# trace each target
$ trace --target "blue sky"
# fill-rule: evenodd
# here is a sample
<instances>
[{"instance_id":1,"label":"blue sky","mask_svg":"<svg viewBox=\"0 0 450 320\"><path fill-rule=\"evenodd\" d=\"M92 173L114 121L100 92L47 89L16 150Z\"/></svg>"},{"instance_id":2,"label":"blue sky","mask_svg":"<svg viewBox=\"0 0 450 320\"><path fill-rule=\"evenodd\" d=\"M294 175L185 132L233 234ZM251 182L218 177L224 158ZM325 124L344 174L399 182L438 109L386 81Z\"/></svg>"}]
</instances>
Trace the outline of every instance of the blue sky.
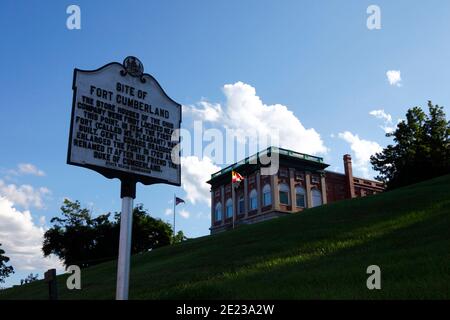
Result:
<instances>
[{"instance_id":1,"label":"blue sky","mask_svg":"<svg viewBox=\"0 0 450 320\"><path fill-rule=\"evenodd\" d=\"M63 198L77 199L97 213L120 210L119 183L86 169L67 165L66 159L72 92L73 68L95 69L111 61L121 62L128 55L138 56L148 73L152 74L174 100L186 106L182 127L191 130L194 119L202 118L198 110L213 110L219 103L221 113L206 126L221 128L227 121L239 129L240 121L233 121L242 100L254 101L253 88L262 102L253 106L255 111L278 104L286 107L283 116L301 123L299 128L312 129L326 152L316 152L335 170L342 171L342 154L351 153L356 163L355 174L374 176L367 163L368 153L389 143L381 126L394 126L410 106L425 105L428 100L447 107L450 103L450 62L449 58L450 3L446 1L242 1L196 1L118 1L36 2L2 1L0 8L0 28L2 47L0 54L1 115L0 120L0 196L10 201L1 208L9 212L0 217L14 220L15 215L20 215L16 227L29 234L38 233L38 228L48 228L51 217L58 215ZM200 182L196 170L204 167L201 159L191 161L185 179L189 186L181 187L158 185L148 187L138 186L136 203L142 203L155 216L171 222L173 217L165 214L174 193L188 201L177 208L187 217L177 216L177 224L190 238L208 234L210 209L201 192L195 194ZM44 265L38 261L35 239L15 241L17 235L0 226L0 242L11 257L17 272L5 285L15 284L30 271L43 275ZM381 10L381 30L369 30L366 26L367 6L377 4ZM81 30L68 30L66 7L76 3L81 9ZM400 71L401 81L391 85L386 74L389 70ZM307 141L298 141L298 151L320 150ZM30 251L30 259L18 254L21 244L24 252ZM237 92L241 95L237 102L228 99ZM373 115L377 115L392 119L390 123ZM28 209L32 220L25 216Z\"/></svg>"}]
</instances>

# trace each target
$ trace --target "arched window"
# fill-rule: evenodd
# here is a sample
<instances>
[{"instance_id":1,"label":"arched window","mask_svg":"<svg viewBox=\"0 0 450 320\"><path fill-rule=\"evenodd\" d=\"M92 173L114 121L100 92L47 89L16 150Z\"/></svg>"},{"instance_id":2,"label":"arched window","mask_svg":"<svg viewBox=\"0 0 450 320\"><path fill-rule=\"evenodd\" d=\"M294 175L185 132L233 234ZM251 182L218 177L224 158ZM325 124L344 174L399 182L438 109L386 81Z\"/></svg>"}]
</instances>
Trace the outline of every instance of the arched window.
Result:
<instances>
[{"instance_id":1,"label":"arched window","mask_svg":"<svg viewBox=\"0 0 450 320\"><path fill-rule=\"evenodd\" d=\"M271 193L271 188L270 184L265 184L265 186L263 188L263 206L268 206L272 204Z\"/></svg>"},{"instance_id":2,"label":"arched window","mask_svg":"<svg viewBox=\"0 0 450 320\"><path fill-rule=\"evenodd\" d=\"M244 214L245 212L245 200L243 195L240 195L239 197L238 204L239 202L238 208L239 206L239 214Z\"/></svg>"},{"instance_id":3,"label":"arched window","mask_svg":"<svg viewBox=\"0 0 450 320\"><path fill-rule=\"evenodd\" d=\"M257 191L254 189L252 190L251 191L249 196L250 200L250 210L256 210L258 207L258 203L257 199L258 199L257 195Z\"/></svg>"},{"instance_id":4,"label":"arched window","mask_svg":"<svg viewBox=\"0 0 450 320\"><path fill-rule=\"evenodd\" d=\"M279 198L280 204L287 205L289 205L290 201L289 196L289 187L286 183L282 183L278 185L279 191Z\"/></svg>"},{"instance_id":5,"label":"arched window","mask_svg":"<svg viewBox=\"0 0 450 320\"><path fill-rule=\"evenodd\" d=\"M305 190L303 187L299 186L295 188L296 194L296 206L301 208L305 208L306 206L306 195Z\"/></svg>"},{"instance_id":6,"label":"arched window","mask_svg":"<svg viewBox=\"0 0 450 320\"><path fill-rule=\"evenodd\" d=\"M312 189L312 207L314 207L322 205L322 196L321 192L317 189Z\"/></svg>"},{"instance_id":7,"label":"arched window","mask_svg":"<svg viewBox=\"0 0 450 320\"><path fill-rule=\"evenodd\" d=\"M232 218L233 216L233 204L232 199L228 199L226 202L226 216L227 220L228 218Z\"/></svg>"},{"instance_id":8,"label":"arched window","mask_svg":"<svg viewBox=\"0 0 450 320\"><path fill-rule=\"evenodd\" d=\"M222 219L222 206L220 202L216 204L215 211L215 221L221 221Z\"/></svg>"}]
</instances>

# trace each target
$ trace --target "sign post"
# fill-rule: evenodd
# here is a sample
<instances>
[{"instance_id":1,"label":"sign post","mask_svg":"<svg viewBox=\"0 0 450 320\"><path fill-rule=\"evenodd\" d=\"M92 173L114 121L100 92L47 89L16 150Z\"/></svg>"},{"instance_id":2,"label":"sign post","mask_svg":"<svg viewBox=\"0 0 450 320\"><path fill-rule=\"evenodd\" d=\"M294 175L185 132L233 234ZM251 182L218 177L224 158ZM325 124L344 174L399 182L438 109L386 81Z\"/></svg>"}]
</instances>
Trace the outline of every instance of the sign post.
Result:
<instances>
[{"instance_id":1,"label":"sign post","mask_svg":"<svg viewBox=\"0 0 450 320\"><path fill-rule=\"evenodd\" d=\"M73 98L67 160L68 164L87 168L98 172L109 179L120 178L122 207L121 215L116 299L121 300L128 299L128 295L132 236L133 201L136 196L136 182L146 185L161 183L180 186L181 171L177 147L180 143L180 136L176 132L181 123L181 105L170 98L164 91L155 78L144 72L143 64L135 57L129 56L121 63L113 62L95 70L74 70L73 89Z\"/></svg>"},{"instance_id":2,"label":"sign post","mask_svg":"<svg viewBox=\"0 0 450 320\"><path fill-rule=\"evenodd\" d=\"M173 198L174 203L173 210L173 235L174 239L176 235L176 224L175 226L176 218L176 204L177 206L176 200L176 196L174 193L174 200Z\"/></svg>"},{"instance_id":3,"label":"sign post","mask_svg":"<svg viewBox=\"0 0 450 320\"><path fill-rule=\"evenodd\" d=\"M121 181L121 194L122 204L120 224L119 249L117 278L116 295L116 300L128 300L129 285L130 263L132 236L133 206L133 201L135 197L136 189L136 184L131 181Z\"/></svg>"}]
</instances>

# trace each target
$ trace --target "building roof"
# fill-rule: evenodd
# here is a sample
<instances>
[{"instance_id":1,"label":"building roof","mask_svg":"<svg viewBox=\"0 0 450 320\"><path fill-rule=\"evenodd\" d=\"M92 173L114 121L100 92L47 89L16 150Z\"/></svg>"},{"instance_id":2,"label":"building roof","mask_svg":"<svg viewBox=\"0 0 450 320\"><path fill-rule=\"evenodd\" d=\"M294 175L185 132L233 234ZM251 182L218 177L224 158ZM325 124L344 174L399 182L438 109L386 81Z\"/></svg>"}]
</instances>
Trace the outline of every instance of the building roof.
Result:
<instances>
[{"instance_id":1,"label":"building roof","mask_svg":"<svg viewBox=\"0 0 450 320\"><path fill-rule=\"evenodd\" d=\"M324 163L323 158L302 153L297 152L290 150L272 146L257 152L257 153L242 160L224 168L219 171L212 174L210 180L206 182L212 185L212 182L220 179L226 176L231 175L231 171L235 170L238 171L244 167L253 166L264 166L258 161L260 157L266 155L270 156L274 153L278 153L280 157L286 159L297 162L299 161L305 164L323 169L330 165Z\"/></svg>"}]
</instances>

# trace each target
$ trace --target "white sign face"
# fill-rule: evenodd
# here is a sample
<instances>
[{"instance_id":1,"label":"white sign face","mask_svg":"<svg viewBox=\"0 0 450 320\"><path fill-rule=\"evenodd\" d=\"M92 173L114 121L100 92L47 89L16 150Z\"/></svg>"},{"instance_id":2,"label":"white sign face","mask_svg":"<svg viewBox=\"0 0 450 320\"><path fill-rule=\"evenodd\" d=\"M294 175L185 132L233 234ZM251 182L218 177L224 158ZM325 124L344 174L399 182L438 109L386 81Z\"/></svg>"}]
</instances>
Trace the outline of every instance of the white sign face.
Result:
<instances>
[{"instance_id":1,"label":"white sign face","mask_svg":"<svg viewBox=\"0 0 450 320\"><path fill-rule=\"evenodd\" d=\"M180 167L172 161L172 150L180 141L171 141L173 131L180 128L181 116L181 106L166 95L156 80L149 75L139 72L142 68L140 62L136 59L138 63L126 68L118 63L112 63L93 71L74 70L74 91L71 128L68 155L68 163L90 168L113 177L130 177L145 184L162 182L176 185L180 185Z\"/></svg>"}]
</instances>

